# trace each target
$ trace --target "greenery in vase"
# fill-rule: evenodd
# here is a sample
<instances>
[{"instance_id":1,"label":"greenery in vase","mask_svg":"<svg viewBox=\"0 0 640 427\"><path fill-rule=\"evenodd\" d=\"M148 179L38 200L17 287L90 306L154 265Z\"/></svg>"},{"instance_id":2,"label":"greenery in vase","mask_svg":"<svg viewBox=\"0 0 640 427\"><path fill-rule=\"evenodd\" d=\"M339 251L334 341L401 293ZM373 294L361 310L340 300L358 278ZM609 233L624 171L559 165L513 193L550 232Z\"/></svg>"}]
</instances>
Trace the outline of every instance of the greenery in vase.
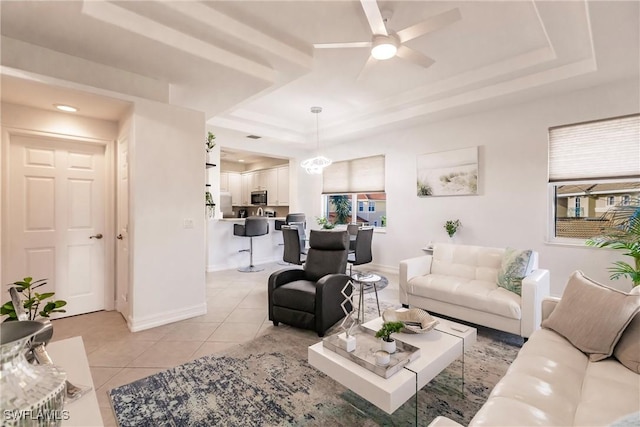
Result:
<instances>
[{"instance_id":1,"label":"greenery in vase","mask_svg":"<svg viewBox=\"0 0 640 427\"><path fill-rule=\"evenodd\" d=\"M327 218L323 217L316 217L316 221L318 225L322 226L323 229L332 229L336 226L330 222L329 221Z\"/></svg>"},{"instance_id":2,"label":"greenery in vase","mask_svg":"<svg viewBox=\"0 0 640 427\"><path fill-rule=\"evenodd\" d=\"M622 277L627 277L631 279L634 287L640 285L640 199L636 199L632 204L617 206L606 213L602 218L608 220L608 225L601 236L592 238L586 241L586 245L603 248L609 248L624 251L623 255L633 258L633 265L623 261L614 262L613 266L609 268L610 276L611 280L616 280Z\"/></svg>"},{"instance_id":3,"label":"greenery in vase","mask_svg":"<svg viewBox=\"0 0 640 427\"><path fill-rule=\"evenodd\" d=\"M389 342L393 341L390 336L392 333L396 333L401 331L405 326L403 322L397 321L390 322L384 322L381 328L376 333L375 338L382 338L384 341Z\"/></svg>"},{"instance_id":4,"label":"greenery in vase","mask_svg":"<svg viewBox=\"0 0 640 427\"><path fill-rule=\"evenodd\" d=\"M205 201L206 205L210 206L215 204L214 203L213 198L211 192L207 191L205 193Z\"/></svg>"},{"instance_id":5,"label":"greenery in vase","mask_svg":"<svg viewBox=\"0 0 640 427\"><path fill-rule=\"evenodd\" d=\"M205 143L206 145L206 151L208 152L215 147L216 144L215 141L216 136L211 132L208 132L208 135Z\"/></svg>"},{"instance_id":6,"label":"greenery in vase","mask_svg":"<svg viewBox=\"0 0 640 427\"><path fill-rule=\"evenodd\" d=\"M47 279L40 279L34 281L32 277L26 277L21 281L16 281L7 286L15 287L18 293L22 295L22 300L24 309L28 316L28 320L36 320L38 316L45 318L49 318L51 313L63 313L67 311L61 308L68 303L63 300L55 300L45 301L49 299L53 299L55 292L47 292L41 294L33 290L45 285ZM18 316L11 300L0 307L0 315L8 316L7 320L17 320Z\"/></svg>"},{"instance_id":7,"label":"greenery in vase","mask_svg":"<svg viewBox=\"0 0 640 427\"><path fill-rule=\"evenodd\" d=\"M450 220L446 221L444 227L446 231L450 238L454 236L457 231L462 225L460 221L461 220L455 219L457 220Z\"/></svg>"}]
</instances>

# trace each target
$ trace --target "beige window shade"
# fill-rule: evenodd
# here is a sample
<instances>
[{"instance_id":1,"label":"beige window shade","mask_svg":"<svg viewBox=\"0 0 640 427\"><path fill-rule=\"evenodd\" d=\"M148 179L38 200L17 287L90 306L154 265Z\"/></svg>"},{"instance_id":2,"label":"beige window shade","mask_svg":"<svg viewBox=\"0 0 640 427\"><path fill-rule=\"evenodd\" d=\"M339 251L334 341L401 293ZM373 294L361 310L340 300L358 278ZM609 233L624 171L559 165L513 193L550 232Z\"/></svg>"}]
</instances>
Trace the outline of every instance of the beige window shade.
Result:
<instances>
[{"instance_id":1,"label":"beige window shade","mask_svg":"<svg viewBox=\"0 0 640 427\"><path fill-rule=\"evenodd\" d=\"M380 155L371 157L355 159L346 161L336 162L326 168L323 172L323 194L340 193L362 193L385 192L385 156Z\"/></svg>"},{"instance_id":2,"label":"beige window shade","mask_svg":"<svg viewBox=\"0 0 640 427\"><path fill-rule=\"evenodd\" d=\"M554 128L549 130L549 181L555 181L633 177L640 177L640 115L636 115Z\"/></svg>"}]
</instances>

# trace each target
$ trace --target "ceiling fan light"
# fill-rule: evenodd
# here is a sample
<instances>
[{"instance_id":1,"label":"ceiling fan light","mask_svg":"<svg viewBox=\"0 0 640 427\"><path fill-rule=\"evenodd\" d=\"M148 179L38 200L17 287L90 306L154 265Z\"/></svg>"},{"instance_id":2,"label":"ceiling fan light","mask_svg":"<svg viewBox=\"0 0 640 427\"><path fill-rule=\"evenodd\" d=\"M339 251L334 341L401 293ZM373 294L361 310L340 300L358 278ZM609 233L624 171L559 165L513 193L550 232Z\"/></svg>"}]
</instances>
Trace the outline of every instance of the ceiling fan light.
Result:
<instances>
[{"instance_id":1,"label":"ceiling fan light","mask_svg":"<svg viewBox=\"0 0 640 427\"><path fill-rule=\"evenodd\" d=\"M392 37L382 36L376 36L373 41L373 45L371 51L372 57L378 60L384 60L389 59L395 56L397 51L397 43Z\"/></svg>"}]
</instances>

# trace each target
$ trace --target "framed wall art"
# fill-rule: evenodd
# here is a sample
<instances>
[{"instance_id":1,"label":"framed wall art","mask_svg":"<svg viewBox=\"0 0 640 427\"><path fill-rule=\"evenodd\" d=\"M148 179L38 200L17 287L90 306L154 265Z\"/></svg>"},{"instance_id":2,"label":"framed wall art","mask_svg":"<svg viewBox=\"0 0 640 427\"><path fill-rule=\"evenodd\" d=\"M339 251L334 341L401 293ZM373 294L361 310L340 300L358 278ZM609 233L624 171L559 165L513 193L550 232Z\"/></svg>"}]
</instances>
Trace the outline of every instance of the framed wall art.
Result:
<instances>
[{"instance_id":1,"label":"framed wall art","mask_svg":"<svg viewBox=\"0 0 640 427\"><path fill-rule=\"evenodd\" d=\"M418 197L478 195L478 146L474 147L419 155L417 159L417 193Z\"/></svg>"}]
</instances>

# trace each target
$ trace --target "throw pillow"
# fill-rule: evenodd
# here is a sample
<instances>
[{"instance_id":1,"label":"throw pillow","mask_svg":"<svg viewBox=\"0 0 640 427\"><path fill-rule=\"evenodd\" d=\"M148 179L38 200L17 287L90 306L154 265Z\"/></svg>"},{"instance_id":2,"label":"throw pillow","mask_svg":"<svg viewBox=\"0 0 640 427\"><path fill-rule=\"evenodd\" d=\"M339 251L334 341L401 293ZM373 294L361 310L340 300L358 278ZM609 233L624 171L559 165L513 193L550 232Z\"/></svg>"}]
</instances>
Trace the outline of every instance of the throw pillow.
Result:
<instances>
[{"instance_id":1,"label":"throw pillow","mask_svg":"<svg viewBox=\"0 0 640 427\"><path fill-rule=\"evenodd\" d=\"M500 271L498 272L497 285L521 296L522 280L529 274L531 273L531 268L532 250L518 250L511 248L506 248L503 257Z\"/></svg>"},{"instance_id":2,"label":"throw pillow","mask_svg":"<svg viewBox=\"0 0 640 427\"><path fill-rule=\"evenodd\" d=\"M636 373L640 374L640 313L637 313L624 331L614 350L613 354L617 360L621 362L626 367Z\"/></svg>"},{"instance_id":3,"label":"throw pillow","mask_svg":"<svg viewBox=\"0 0 640 427\"><path fill-rule=\"evenodd\" d=\"M577 348L589 356L590 361L597 361L602 360L612 355L615 346L627 326L634 316L640 309L640 296L625 293L598 283L588 278L580 271L576 271L570 277L560 301L549 317L542 322L542 327L554 330L568 340Z\"/></svg>"}]
</instances>

